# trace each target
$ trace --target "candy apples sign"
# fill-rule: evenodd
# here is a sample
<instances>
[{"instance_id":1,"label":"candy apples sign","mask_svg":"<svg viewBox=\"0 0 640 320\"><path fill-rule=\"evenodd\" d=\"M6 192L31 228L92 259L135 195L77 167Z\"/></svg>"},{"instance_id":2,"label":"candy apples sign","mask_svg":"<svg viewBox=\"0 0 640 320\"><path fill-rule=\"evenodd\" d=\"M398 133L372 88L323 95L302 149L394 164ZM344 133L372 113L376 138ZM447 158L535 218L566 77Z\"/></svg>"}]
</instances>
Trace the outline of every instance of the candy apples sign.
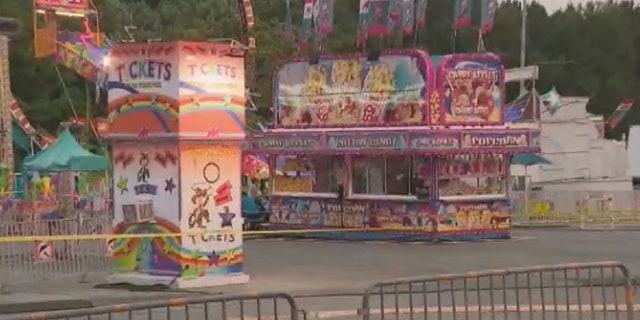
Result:
<instances>
[{"instance_id":1,"label":"candy apples sign","mask_svg":"<svg viewBox=\"0 0 640 320\"><path fill-rule=\"evenodd\" d=\"M438 67L437 78L438 91L436 93L440 105L435 105L430 107L440 110L440 116L433 118L438 120L436 124L450 125L487 124L501 124L503 120L503 110L502 106L504 87L502 68L497 57L487 54L466 55L446 56Z\"/></svg>"}]
</instances>

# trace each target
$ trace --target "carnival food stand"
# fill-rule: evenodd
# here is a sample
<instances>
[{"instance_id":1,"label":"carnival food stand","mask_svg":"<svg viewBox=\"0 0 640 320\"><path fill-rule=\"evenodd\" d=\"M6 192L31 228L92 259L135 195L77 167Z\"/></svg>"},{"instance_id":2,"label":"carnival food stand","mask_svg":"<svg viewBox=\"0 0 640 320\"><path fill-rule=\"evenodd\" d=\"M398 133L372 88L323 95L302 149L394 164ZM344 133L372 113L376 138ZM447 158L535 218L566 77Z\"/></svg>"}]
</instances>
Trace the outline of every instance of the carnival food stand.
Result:
<instances>
[{"instance_id":1,"label":"carnival food stand","mask_svg":"<svg viewBox=\"0 0 640 320\"><path fill-rule=\"evenodd\" d=\"M514 154L540 152L538 129L511 129L503 125L504 73L499 58L492 54L462 54L432 57L420 50L386 51L375 61L361 55L323 56L316 65L299 58L283 64L274 74L274 100L275 128L251 136L248 151L269 155L272 182L270 199L271 227L278 229L350 229L350 232L319 232L312 235L363 240L470 240L510 237L510 204L508 200L509 157Z\"/></svg>"}]
</instances>

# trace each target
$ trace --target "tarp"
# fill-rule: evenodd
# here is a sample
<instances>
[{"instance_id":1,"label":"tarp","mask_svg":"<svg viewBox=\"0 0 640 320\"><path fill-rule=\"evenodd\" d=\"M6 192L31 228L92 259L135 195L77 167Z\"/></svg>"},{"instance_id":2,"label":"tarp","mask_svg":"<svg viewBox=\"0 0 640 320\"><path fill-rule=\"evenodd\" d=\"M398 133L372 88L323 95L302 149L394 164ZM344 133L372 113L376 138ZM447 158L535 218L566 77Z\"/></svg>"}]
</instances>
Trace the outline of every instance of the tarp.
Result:
<instances>
[{"instance_id":1,"label":"tarp","mask_svg":"<svg viewBox=\"0 0 640 320\"><path fill-rule=\"evenodd\" d=\"M545 158L539 155L535 154L517 154L512 157L511 162L512 165L520 165L529 166L541 164L551 164L551 162Z\"/></svg>"},{"instance_id":2,"label":"tarp","mask_svg":"<svg viewBox=\"0 0 640 320\"><path fill-rule=\"evenodd\" d=\"M49 146L42 151L25 159L23 163L23 170L27 171L42 172L65 172L96 171L106 170L108 166L108 161L106 157L96 155L82 148L67 128L56 140L53 144Z\"/></svg>"}]
</instances>

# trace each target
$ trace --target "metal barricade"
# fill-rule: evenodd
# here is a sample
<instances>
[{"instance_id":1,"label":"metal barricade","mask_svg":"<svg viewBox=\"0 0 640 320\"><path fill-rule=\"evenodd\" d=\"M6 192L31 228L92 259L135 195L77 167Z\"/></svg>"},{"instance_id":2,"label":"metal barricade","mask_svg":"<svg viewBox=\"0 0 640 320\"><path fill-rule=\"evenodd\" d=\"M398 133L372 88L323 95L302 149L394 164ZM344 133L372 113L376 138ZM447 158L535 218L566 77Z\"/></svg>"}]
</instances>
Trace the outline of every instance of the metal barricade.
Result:
<instances>
[{"instance_id":1,"label":"metal barricade","mask_svg":"<svg viewBox=\"0 0 640 320\"><path fill-rule=\"evenodd\" d=\"M364 292L361 313L363 320L382 319L413 319L417 318L432 319L516 319L520 320L533 319L634 319L634 287L627 268L623 264L616 262L600 262L595 263L569 264L471 272L460 274L448 274L377 283Z\"/></svg>"},{"instance_id":2,"label":"metal barricade","mask_svg":"<svg viewBox=\"0 0 640 320\"><path fill-rule=\"evenodd\" d=\"M16 222L4 222L0 224L0 278L0 288L1 292L7 292L12 285L68 276L78 276L82 281L90 272L112 272L112 261L107 251L106 240L73 239L79 235L90 235L109 234L111 230L111 220L106 214L94 217ZM36 236L61 236L68 239L57 241L39 241L27 239Z\"/></svg>"},{"instance_id":3,"label":"metal barricade","mask_svg":"<svg viewBox=\"0 0 640 320\"><path fill-rule=\"evenodd\" d=\"M585 229L614 229L618 226L627 225L640 225L640 193L635 191L543 191L512 192L510 195L513 207L512 214L512 222L516 225L532 225L545 226L571 225Z\"/></svg>"},{"instance_id":4,"label":"metal barricade","mask_svg":"<svg viewBox=\"0 0 640 320\"><path fill-rule=\"evenodd\" d=\"M0 316L0 320L30 320L34 319L45 320L51 319L124 320L158 320L162 319L181 320L207 320L211 319L222 320L298 320L299 312L294 298L284 293L264 293L266 294L222 296L205 296L189 298L180 298L163 301L127 304L91 308L40 313L12 315L5 317Z\"/></svg>"}]
</instances>

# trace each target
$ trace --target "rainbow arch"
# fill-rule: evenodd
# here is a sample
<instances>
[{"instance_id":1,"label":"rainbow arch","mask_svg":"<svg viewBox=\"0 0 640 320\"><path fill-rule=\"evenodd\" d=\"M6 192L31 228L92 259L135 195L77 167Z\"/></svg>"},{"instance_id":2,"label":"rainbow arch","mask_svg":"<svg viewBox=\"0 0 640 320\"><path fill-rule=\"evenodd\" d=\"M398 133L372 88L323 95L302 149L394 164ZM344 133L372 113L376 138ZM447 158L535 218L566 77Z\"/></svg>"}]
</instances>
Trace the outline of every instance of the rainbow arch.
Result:
<instances>
[{"instance_id":1,"label":"rainbow arch","mask_svg":"<svg viewBox=\"0 0 640 320\"><path fill-rule=\"evenodd\" d=\"M214 267L224 267L237 264L243 262L243 254L242 245L222 251L206 254L199 251L186 248L182 246L181 238L177 236L167 236L165 237L155 237L151 239L151 244L156 251L161 253L166 258L177 264L184 266L191 266L200 269L204 269ZM120 224L115 228L114 232L118 234L175 234L180 233L180 229L168 220L156 217L155 222L143 223ZM112 255L114 259L120 259L125 257L138 249L144 239L140 238L121 238L114 240L112 248Z\"/></svg>"}]
</instances>

